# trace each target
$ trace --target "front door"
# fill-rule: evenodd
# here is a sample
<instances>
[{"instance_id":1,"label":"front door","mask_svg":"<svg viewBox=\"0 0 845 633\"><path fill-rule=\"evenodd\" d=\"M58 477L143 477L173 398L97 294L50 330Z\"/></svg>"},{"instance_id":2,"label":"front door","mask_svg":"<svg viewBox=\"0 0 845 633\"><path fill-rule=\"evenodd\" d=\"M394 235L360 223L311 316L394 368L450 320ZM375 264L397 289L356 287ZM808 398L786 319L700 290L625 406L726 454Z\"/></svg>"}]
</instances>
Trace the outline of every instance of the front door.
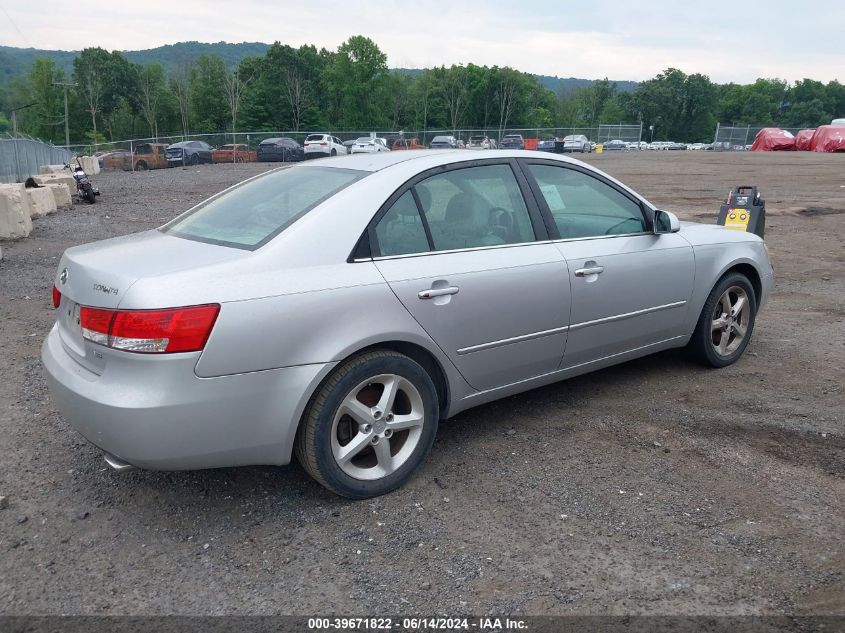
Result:
<instances>
[{"instance_id":1,"label":"front door","mask_svg":"<svg viewBox=\"0 0 845 633\"><path fill-rule=\"evenodd\" d=\"M621 189L584 171L558 164L528 163L526 167L560 237L554 242L568 263L572 302L569 336L562 367L572 367L657 344L684 335L682 328L694 282L694 260L692 246L678 234L654 234L642 204Z\"/></svg>"}]
</instances>

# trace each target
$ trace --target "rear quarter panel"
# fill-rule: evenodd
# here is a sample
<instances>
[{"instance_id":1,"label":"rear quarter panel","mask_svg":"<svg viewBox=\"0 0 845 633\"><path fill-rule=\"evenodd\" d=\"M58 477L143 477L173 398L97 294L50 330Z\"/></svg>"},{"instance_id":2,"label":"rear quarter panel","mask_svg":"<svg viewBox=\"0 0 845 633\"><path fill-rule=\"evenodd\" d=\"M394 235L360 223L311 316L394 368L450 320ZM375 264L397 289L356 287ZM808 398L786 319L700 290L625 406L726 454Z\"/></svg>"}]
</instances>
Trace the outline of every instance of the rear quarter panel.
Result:
<instances>
[{"instance_id":1,"label":"rear quarter panel","mask_svg":"<svg viewBox=\"0 0 845 633\"><path fill-rule=\"evenodd\" d=\"M223 303L220 315L207 345L196 367L197 376L207 377L342 360L359 349L381 342L398 340L418 344L438 356L443 356L422 329L404 308L370 261L353 264L341 264L321 270L303 270L300 275L318 277L335 282L322 289L297 291L290 287L281 294L248 300Z\"/></svg>"}]
</instances>

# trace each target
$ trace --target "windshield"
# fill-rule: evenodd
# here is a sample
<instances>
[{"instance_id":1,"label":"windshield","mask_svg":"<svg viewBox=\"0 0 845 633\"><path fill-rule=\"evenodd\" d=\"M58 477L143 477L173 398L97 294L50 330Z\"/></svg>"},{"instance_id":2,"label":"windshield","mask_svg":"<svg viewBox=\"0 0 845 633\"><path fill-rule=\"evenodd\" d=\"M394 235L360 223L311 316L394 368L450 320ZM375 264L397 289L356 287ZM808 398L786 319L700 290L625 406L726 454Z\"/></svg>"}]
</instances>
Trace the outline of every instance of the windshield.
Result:
<instances>
[{"instance_id":1,"label":"windshield","mask_svg":"<svg viewBox=\"0 0 845 633\"><path fill-rule=\"evenodd\" d=\"M356 140L356 142L361 144L370 143L374 141L375 140L369 137L361 137Z\"/></svg>"},{"instance_id":2,"label":"windshield","mask_svg":"<svg viewBox=\"0 0 845 633\"><path fill-rule=\"evenodd\" d=\"M183 214L161 228L162 232L193 240L251 250L263 245L313 208L339 191L367 174L361 171L320 167L300 167L278 170L247 181Z\"/></svg>"},{"instance_id":3,"label":"windshield","mask_svg":"<svg viewBox=\"0 0 845 633\"><path fill-rule=\"evenodd\" d=\"M311 134L313 135L308 135L305 140L307 142L319 141L323 141L324 139L324 135L318 134Z\"/></svg>"}]
</instances>

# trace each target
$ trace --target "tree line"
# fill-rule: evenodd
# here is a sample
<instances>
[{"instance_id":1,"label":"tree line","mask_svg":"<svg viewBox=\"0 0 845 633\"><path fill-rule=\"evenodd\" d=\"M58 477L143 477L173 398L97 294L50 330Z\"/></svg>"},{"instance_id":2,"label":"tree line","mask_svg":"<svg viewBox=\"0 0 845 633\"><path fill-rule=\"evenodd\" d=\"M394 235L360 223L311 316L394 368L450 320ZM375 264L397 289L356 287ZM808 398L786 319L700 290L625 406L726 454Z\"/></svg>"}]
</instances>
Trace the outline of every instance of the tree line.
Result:
<instances>
[{"instance_id":1,"label":"tree line","mask_svg":"<svg viewBox=\"0 0 845 633\"><path fill-rule=\"evenodd\" d=\"M36 58L28 75L15 78L0 91L3 111L30 103L35 104L18 112L18 130L58 144L64 143L64 100L62 83L73 83L69 91L69 124L72 143L100 143L113 140L237 131L448 130L475 129L496 130L500 136L507 129L596 127L601 123L642 123L647 136L652 125L654 140L711 141L716 122L787 127L814 127L845 115L845 86L836 81L759 79L751 84L715 84L706 75L670 68L637 85L633 91L621 91L607 78L579 90L555 93L541 85L535 76L507 67L467 65L442 66L411 73L390 72L386 56L370 38L352 36L334 51L307 45L296 48L276 42L263 55L243 58L236 66L227 66L219 56L210 54L172 65L168 73L159 63L133 64L120 52L88 47L75 58L70 77L49 58ZM0 114L0 131L10 128L8 119Z\"/></svg>"}]
</instances>

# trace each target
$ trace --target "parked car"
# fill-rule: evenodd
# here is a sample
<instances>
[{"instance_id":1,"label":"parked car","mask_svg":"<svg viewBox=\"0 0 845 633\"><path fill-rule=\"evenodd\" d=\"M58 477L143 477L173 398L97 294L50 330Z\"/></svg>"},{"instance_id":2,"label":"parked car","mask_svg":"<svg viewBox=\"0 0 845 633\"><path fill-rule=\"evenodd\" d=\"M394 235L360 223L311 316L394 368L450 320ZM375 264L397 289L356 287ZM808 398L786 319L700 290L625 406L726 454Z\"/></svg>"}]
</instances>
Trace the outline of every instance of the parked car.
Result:
<instances>
[{"instance_id":1,"label":"parked car","mask_svg":"<svg viewBox=\"0 0 845 633\"><path fill-rule=\"evenodd\" d=\"M616 139L604 143L603 147L605 151L612 151L625 150L627 149L627 145L624 141Z\"/></svg>"},{"instance_id":2,"label":"parked car","mask_svg":"<svg viewBox=\"0 0 845 633\"><path fill-rule=\"evenodd\" d=\"M728 151L732 148L730 142L724 141L717 141L705 147L705 149L711 151Z\"/></svg>"},{"instance_id":3,"label":"parked car","mask_svg":"<svg viewBox=\"0 0 845 633\"><path fill-rule=\"evenodd\" d=\"M311 134L306 137L304 144L304 155L306 159L348 154L347 150L342 141L336 137L326 134Z\"/></svg>"},{"instance_id":4,"label":"parked car","mask_svg":"<svg viewBox=\"0 0 845 633\"><path fill-rule=\"evenodd\" d=\"M345 140L344 139L343 144L347 151L347 155L352 153L352 147L357 141L357 139L348 139L350 140Z\"/></svg>"},{"instance_id":5,"label":"parked car","mask_svg":"<svg viewBox=\"0 0 845 633\"><path fill-rule=\"evenodd\" d=\"M130 156L130 150L119 149L113 150L95 153L98 160L99 165L101 169L123 169L124 158ZM106 159L110 159L108 163Z\"/></svg>"},{"instance_id":6,"label":"parked car","mask_svg":"<svg viewBox=\"0 0 845 633\"><path fill-rule=\"evenodd\" d=\"M667 149L671 151L683 151L687 150L687 145L684 143L677 142L673 142L668 145Z\"/></svg>"},{"instance_id":7,"label":"parked car","mask_svg":"<svg viewBox=\"0 0 845 633\"><path fill-rule=\"evenodd\" d=\"M361 137L357 139L351 148L351 154L366 153L371 153L388 152L390 151L384 138Z\"/></svg>"},{"instance_id":8,"label":"parked car","mask_svg":"<svg viewBox=\"0 0 845 633\"><path fill-rule=\"evenodd\" d=\"M548 139L543 139L538 142L536 149L537 151L556 152L555 142L556 142L555 138L546 138Z\"/></svg>"},{"instance_id":9,"label":"parked car","mask_svg":"<svg viewBox=\"0 0 845 633\"><path fill-rule=\"evenodd\" d=\"M567 135L559 145L558 151L565 153L574 152L589 153L591 150L590 140L584 135Z\"/></svg>"},{"instance_id":10,"label":"parked car","mask_svg":"<svg viewBox=\"0 0 845 633\"><path fill-rule=\"evenodd\" d=\"M435 136L432 140L429 146L432 149L458 149L458 140L453 136Z\"/></svg>"},{"instance_id":11,"label":"parked car","mask_svg":"<svg viewBox=\"0 0 845 633\"><path fill-rule=\"evenodd\" d=\"M188 141L178 142L167 146L165 154L168 165L171 167L179 165L196 165L202 163L211 163L213 149L207 142L192 140Z\"/></svg>"},{"instance_id":12,"label":"parked car","mask_svg":"<svg viewBox=\"0 0 845 633\"><path fill-rule=\"evenodd\" d=\"M496 149L496 145L495 141L486 136L481 135L477 136L471 136L467 145L467 149L480 150L485 150Z\"/></svg>"},{"instance_id":13,"label":"parked car","mask_svg":"<svg viewBox=\"0 0 845 633\"><path fill-rule=\"evenodd\" d=\"M499 147L502 149L525 149L525 144L523 136L520 134L510 134L502 137Z\"/></svg>"},{"instance_id":14,"label":"parked car","mask_svg":"<svg viewBox=\"0 0 845 633\"><path fill-rule=\"evenodd\" d=\"M257 157L256 151L251 149L248 145L242 144L226 144L212 151L212 162L217 163L232 163L255 162Z\"/></svg>"},{"instance_id":15,"label":"parked car","mask_svg":"<svg viewBox=\"0 0 845 633\"><path fill-rule=\"evenodd\" d=\"M133 168L137 171L143 171L164 168L169 166L166 154L167 145L160 143L145 143L134 146L132 153L116 152L104 157L103 161L105 169L120 169L130 172Z\"/></svg>"},{"instance_id":16,"label":"parked car","mask_svg":"<svg viewBox=\"0 0 845 633\"><path fill-rule=\"evenodd\" d=\"M392 151L403 150L412 150L425 149L424 145L421 144L417 138L401 138L394 141L391 147Z\"/></svg>"},{"instance_id":17,"label":"parked car","mask_svg":"<svg viewBox=\"0 0 845 633\"><path fill-rule=\"evenodd\" d=\"M712 224L681 223L608 175L564 156L502 151L481 163L469 152L421 152L413 162L401 153L334 158L264 173L211 198L157 229L68 249L59 262L52 291L57 320L41 347L52 401L66 421L106 453L106 461L115 468L190 469L289 463L294 453L307 472L327 488L353 499L385 494L408 480L430 452L440 420L481 404L666 349L686 346L693 356L711 367L724 367L741 359L774 281L764 242L755 234Z\"/></svg>"},{"instance_id":18,"label":"parked car","mask_svg":"<svg viewBox=\"0 0 845 633\"><path fill-rule=\"evenodd\" d=\"M295 139L285 137L266 139L260 143L257 150L257 160L261 162L296 162L304 159L304 152L302 147Z\"/></svg>"},{"instance_id":19,"label":"parked car","mask_svg":"<svg viewBox=\"0 0 845 633\"><path fill-rule=\"evenodd\" d=\"M706 145L703 143L698 142L698 143L689 144L688 149L694 151L700 151L705 149Z\"/></svg>"}]
</instances>

